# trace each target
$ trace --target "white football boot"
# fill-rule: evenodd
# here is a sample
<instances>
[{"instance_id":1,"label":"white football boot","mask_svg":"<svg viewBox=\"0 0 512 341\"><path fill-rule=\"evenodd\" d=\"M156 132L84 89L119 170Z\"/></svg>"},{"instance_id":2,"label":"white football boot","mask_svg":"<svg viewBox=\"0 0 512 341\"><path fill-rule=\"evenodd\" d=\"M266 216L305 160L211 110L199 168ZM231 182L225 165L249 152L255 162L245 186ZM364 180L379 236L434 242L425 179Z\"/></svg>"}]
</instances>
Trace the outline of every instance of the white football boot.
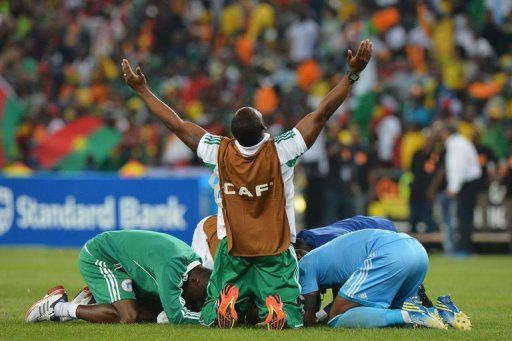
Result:
<instances>
[{"instance_id":1,"label":"white football boot","mask_svg":"<svg viewBox=\"0 0 512 341\"><path fill-rule=\"evenodd\" d=\"M94 304L95 300L88 286L87 286L82 289L82 290L78 292L71 302L72 303L80 305L87 305Z\"/></svg>"},{"instance_id":2,"label":"white football boot","mask_svg":"<svg viewBox=\"0 0 512 341\"><path fill-rule=\"evenodd\" d=\"M40 300L33 304L27 311L25 315L25 321L31 323L45 321L62 321L59 317L55 316L54 309L55 304L59 302L68 302L67 294L63 286L59 285L49 290L45 296Z\"/></svg>"}]
</instances>

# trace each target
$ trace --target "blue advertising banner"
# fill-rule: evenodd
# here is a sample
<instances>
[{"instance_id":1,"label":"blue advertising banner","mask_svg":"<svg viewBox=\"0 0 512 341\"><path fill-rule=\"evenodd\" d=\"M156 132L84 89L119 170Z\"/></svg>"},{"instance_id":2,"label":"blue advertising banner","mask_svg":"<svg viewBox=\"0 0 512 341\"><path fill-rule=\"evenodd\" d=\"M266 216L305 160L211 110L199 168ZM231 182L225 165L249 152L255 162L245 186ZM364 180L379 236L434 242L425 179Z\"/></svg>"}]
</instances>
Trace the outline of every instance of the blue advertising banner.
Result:
<instances>
[{"instance_id":1,"label":"blue advertising banner","mask_svg":"<svg viewBox=\"0 0 512 341\"><path fill-rule=\"evenodd\" d=\"M13 245L82 246L87 240L104 231L120 229L142 229L168 233L190 244L195 226L202 217L212 212L212 206L208 203L212 193L207 187L208 174L201 174L153 178L123 179L117 176L93 173L84 175L50 175L25 178L10 178L0 177L0 244Z\"/></svg>"}]
</instances>

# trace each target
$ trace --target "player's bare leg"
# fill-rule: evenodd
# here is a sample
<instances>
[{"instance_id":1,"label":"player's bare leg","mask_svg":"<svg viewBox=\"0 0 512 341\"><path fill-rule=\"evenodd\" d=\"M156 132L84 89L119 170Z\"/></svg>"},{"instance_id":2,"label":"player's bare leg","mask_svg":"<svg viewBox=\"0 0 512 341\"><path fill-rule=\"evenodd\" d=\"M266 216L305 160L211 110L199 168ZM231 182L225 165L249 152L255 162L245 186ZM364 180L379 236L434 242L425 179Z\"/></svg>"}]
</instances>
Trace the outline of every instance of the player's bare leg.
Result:
<instances>
[{"instance_id":1,"label":"player's bare leg","mask_svg":"<svg viewBox=\"0 0 512 341\"><path fill-rule=\"evenodd\" d=\"M329 313L329 320L330 320L336 316L343 313L352 308L359 306L360 305L356 303L348 300L340 296L336 295L333 304Z\"/></svg>"},{"instance_id":2,"label":"player's bare leg","mask_svg":"<svg viewBox=\"0 0 512 341\"><path fill-rule=\"evenodd\" d=\"M77 318L90 322L97 323L123 323L146 322L156 322L158 315L163 309L159 302L138 302L134 300L122 300L111 304L81 305L78 306L76 313Z\"/></svg>"},{"instance_id":3,"label":"player's bare leg","mask_svg":"<svg viewBox=\"0 0 512 341\"><path fill-rule=\"evenodd\" d=\"M137 302L134 300L121 300L110 304L80 305L76 311L76 317L89 322L98 323L133 323L138 322L138 311Z\"/></svg>"},{"instance_id":4,"label":"player's bare leg","mask_svg":"<svg viewBox=\"0 0 512 341\"><path fill-rule=\"evenodd\" d=\"M137 302L134 300L122 300L109 304L83 305L78 306L76 313L76 317L89 322L98 323L133 323L138 322L138 311Z\"/></svg>"}]
</instances>

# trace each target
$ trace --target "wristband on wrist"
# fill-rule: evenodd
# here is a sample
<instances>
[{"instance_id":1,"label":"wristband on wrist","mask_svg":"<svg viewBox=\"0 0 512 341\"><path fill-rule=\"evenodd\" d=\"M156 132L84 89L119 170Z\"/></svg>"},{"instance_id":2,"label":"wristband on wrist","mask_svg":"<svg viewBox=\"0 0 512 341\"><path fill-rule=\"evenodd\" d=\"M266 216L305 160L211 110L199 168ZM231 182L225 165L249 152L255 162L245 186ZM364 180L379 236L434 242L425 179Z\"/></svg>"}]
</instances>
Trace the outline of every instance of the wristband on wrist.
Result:
<instances>
[{"instance_id":1,"label":"wristband on wrist","mask_svg":"<svg viewBox=\"0 0 512 341\"><path fill-rule=\"evenodd\" d=\"M321 309L320 311L316 312L316 318L321 322L322 322L328 319L328 314L325 310Z\"/></svg>"},{"instance_id":2,"label":"wristband on wrist","mask_svg":"<svg viewBox=\"0 0 512 341\"><path fill-rule=\"evenodd\" d=\"M354 84L360 78L359 73L354 72L350 71L347 71L347 76L351 84Z\"/></svg>"}]
</instances>

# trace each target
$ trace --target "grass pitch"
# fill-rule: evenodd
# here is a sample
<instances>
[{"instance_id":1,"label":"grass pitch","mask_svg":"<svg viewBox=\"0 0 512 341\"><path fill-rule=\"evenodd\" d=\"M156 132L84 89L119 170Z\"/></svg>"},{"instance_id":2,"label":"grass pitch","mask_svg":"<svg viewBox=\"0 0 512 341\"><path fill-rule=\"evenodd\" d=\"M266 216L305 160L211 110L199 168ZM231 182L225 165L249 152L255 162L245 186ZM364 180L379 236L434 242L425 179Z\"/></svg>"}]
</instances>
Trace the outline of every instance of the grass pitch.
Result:
<instances>
[{"instance_id":1,"label":"grass pitch","mask_svg":"<svg viewBox=\"0 0 512 341\"><path fill-rule=\"evenodd\" d=\"M104 339L141 340L169 339L188 340L223 340L284 339L325 340L358 339L365 340L384 339L388 340L405 339L445 339L512 340L512 333L510 327L512 320L512 256L476 256L465 260L450 259L439 256L432 256L426 283L427 291L433 300L440 294L451 293L459 307L471 317L473 330L468 332L419 329L393 328L373 330L335 330L325 327L305 328L298 330L270 331L248 328L241 328L230 330L209 329L198 326L175 326L151 324L131 325L95 325L79 321L68 323L49 323L27 324L23 322L24 311L35 301L41 298L48 288L58 284L64 285L71 297L84 285L77 269L78 250L16 249L0 248L0 339L10 340L17 339L29 340L34 339L79 339L100 340Z\"/></svg>"}]
</instances>

